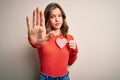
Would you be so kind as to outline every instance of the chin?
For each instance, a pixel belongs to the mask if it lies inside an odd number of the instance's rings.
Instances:
[[[54,29],[60,29],[62,27],[60,26],[54,26]]]

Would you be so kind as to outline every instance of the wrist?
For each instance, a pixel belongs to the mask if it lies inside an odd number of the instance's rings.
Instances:
[[[28,40],[31,41],[36,44],[38,43],[37,39],[29,37],[28,36]]]
[[[37,43],[41,46],[44,45],[44,44],[46,40],[47,39],[38,39]]]

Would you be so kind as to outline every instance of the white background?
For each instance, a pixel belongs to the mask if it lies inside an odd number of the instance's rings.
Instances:
[[[0,0],[0,80],[37,80],[37,76],[39,68],[39,61],[37,53],[37,50],[32,48],[29,44],[27,40],[27,29],[25,17],[28,15],[32,18],[32,12],[35,7],[38,6],[43,10],[49,2],[56,2],[60,4],[64,10],[67,16],[67,21],[70,28],[69,33],[71,33],[74,37],[78,44],[79,52],[77,61],[70,67],[69,68],[71,80],[120,80],[120,0]]]

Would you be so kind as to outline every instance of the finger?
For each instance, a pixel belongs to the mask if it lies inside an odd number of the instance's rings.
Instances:
[[[69,46],[75,46],[76,44],[77,43],[73,40],[70,40],[69,42]]]
[[[53,36],[54,34],[55,36],[55,31],[52,31],[50,32],[46,35],[48,38]]]
[[[71,47],[75,45],[74,44],[70,44],[69,42],[69,46]]]
[[[73,44],[77,44],[76,43],[74,40],[70,40],[69,43]]]
[[[75,47],[70,47],[71,49],[75,49]]]
[[[76,47],[76,45],[70,44],[69,45],[70,48],[75,49]]]
[[[28,29],[28,40],[30,37],[30,31],[32,27],[31,28],[30,20],[29,16],[26,16],[26,20]]]
[[[40,25],[40,10],[37,6],[36,10],[37,14],[37,25]]]
[[[31,28],[30,20],[29,16],[26,16],[26,20],[28,29],[29,32]]]
[[[45,26],[45,21],[44,14],[41,10],[40,13],[40,24],[41,26]]]
[[[33,10],[33,27],[36,26],[36,10]]]

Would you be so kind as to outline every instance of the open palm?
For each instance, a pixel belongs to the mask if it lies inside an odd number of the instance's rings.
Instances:
[[[46,34],[45,23],[44,15],[42,11],[38,8],[36,8],[33,12],[33,19],[32,24],[31,24],[29,16],[26,17],[27,24],[28,30],[28,37],[31,41],[36,43],[43,42],[44,42],[45,38],[46,38]]]

